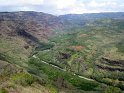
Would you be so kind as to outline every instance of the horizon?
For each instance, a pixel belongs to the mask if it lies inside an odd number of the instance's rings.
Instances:
[[[105,13],[103,14],[107,13],[105,14],[110,13],[124,13],[124,12],[105,12],[93,13],[86,13],[78,14],[74,13],[62,14],[58,15],[42,12],[44,11],[0,11],[0,13],[12,13],[25,12],[30,12],[43,13],[55,16],[68,15],[77,15],[90,14],[100,14]]]
[[[98,13],[119,12],[124,12],[124,3],[123,1],[113,0],[100,0],[102,1],[96,0],[36,0],[38,1],[34,0],[13,0],[13,2],[12,2],[9,0],[0,0],[0,12],[8,12],[25,11],[31,11],[42,12],[54,15],[59,15],[72,14],[76,14],[93,13]]]

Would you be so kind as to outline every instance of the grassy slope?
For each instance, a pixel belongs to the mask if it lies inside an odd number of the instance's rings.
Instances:
[[[3,36],[5,37],[1,37],[0,42],[0,53],[4,55],[8,56],[12,59],[7,61],[9,61],[12,62],[10,61],[17,63],[17,64],[21,64],[21,66],[23,61],[23,63],[26,62],[28,60],[28,56],[29,56],[32,50],[32,47],[26,43],[23,39],[24,38],[18,37],[9,37]],[[24,46],[29,46],[29,48],[27,49],[24,48]]]
[[[25,67],[29,66],[27,64],[29,57],[32,51],[32,46],[31,46],[25,42],[26,41],[22,38],[17,36],[18,37],[11,37],[1,36],[0,43],[0,93],[11,93],[15,92],[22,93],[29,93],[27,92],[34,93],[54,93],[51,91],[55,91],[54,88],[51,87],[51,89],[48,87],[43,86],[40,82],[34,79],[33,80],[34,76],[33,76],[26,71]],[[28,48],[25,48],[25,46],[28,46]],[[36,76],[35,78],[37,78]]]

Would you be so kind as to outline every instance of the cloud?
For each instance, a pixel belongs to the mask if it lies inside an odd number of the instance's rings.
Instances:
[[[124,7],[124,3],[120,5],[120,7]]]
[[[94,0],[93,0],[89,3],[89,7],[103,7],[107,6],[105,7],[110,6],[108,7],[112,6],[116,6],[118,4],[116,2],[112,2],[108,0],[109,1],[99,2],[98,2]]]
[[[89,13],[108,12],[117,12],[124,11],[124,4],[123,0],[0,0],[0,11],[37,11],[53,14],[58,15],[63,14],[76,13],[74,14]]]
[[[12,6],[13,4],[13,6],[18,5],[36,5],[44,3],[43,2],[43,0],[0,0],[0,6],[10,6],[8,5]]]
[[[69,7],[74,6],[76,2],[76,0],[56,0],[56,4],[58,9],[61,9]]]
[[[98,7],[105,6],[107,4],[105,2],[101,3],[99,3],[93,0],[93,2],[92,0],[89,4],[90,7]]]

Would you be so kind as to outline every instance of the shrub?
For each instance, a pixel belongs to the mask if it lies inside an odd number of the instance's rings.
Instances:
[[[21,73],[17,74],[13,76],[12,77],[12,81],[13,81],[17,84],[19,84],[23,86],[29,86],[36,81],[36,78],[29,74],[25,73]]]
[[[104,93],[121,93],[121,90],[119,88],[110,86],[110,87],[107,88]]]
[[[6,89],[2,88],[0,89],[0,93],[9,93]]]

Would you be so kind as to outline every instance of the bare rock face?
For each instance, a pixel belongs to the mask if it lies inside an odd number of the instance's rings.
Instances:
[[[58,17],[48,14],[43,13],[31,12],[17,12],[11,13],[7,12],[4,12],[0,13],[0,35],[4,36],[6,35],[11,37],[16,36],[14,37],[20,36],[26,39],[26,40],[28,39],[32,41],[37,42],[39,40],[48,39],[48,35],[49,36],[53,34],[53,31],[52,30],[60,27],[61,25],[59,21],[58,22]]]

